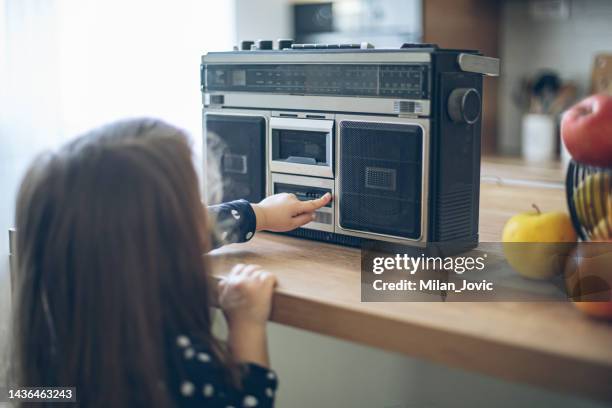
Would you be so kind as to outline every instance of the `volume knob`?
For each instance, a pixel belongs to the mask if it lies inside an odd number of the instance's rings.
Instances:
[[[462,123],[473,124],[477,122],[481,115],[482,103],[480,93],[475,88],[459,88],[452,91],[448,100],[448,113],[453,122]]]

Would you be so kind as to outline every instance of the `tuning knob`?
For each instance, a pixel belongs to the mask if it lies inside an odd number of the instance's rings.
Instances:
[[[278,39],[277,44],[278,42],[278,48],[279,50],[288,49],[292,48],[294,41],[293,39]]]
[[[480,94],[475,88],[459,88],[452,91],[448,100],[448,112],[453,122],[472,124],[476,123],[480,117],[482,107],[482,103]]]
[[[257,40],[256,43],[257,49],[260,50],[272,50],[273,48],[273,41],[271,40]]]

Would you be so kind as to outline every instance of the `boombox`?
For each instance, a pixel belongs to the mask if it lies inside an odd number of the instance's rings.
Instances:
[[[313,221],[289,234],[301,237],[355,246],[368,239],[425,248],[432,243],[455,241],[474,244],[478,242],[481,113],[482,105],[483,75],[499,75],[499,60],[482,56],[476,51],[443,49],[431,44],[405,44],[399,49],[375,49],[369,44],[295,44],[283,39],[274,50],[271,41],[243,42],[241,49],[227,52],[212,52],[202,56],[201,73],[205,159],[207,174],[220,174],[224,201],[243,198],[255,203],[269,195],[284,192],[294,193],[301,200],[313,199],[330,191],[334,201],[318,210]]]

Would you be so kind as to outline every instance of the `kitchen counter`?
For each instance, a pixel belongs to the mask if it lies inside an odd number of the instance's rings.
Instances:
[[[564,184],[565,178],[565,168],[559,160],[554,161],[528,162],[521,158],[512,157],[488,156],[483,160],[481,168],[481,176],[484,182],[504,181],[521,185],[528,183],[558,185]]]
[[[612,324],[591,320],[582,315],[569,302],[493,302],[453,303],[431,302],[389,303],[361,303],[360,298],[360,250],[268,233],[260,233],[248,244],[230,245],[211,253],[218,279],[237,262],[259,264],[277,275],[279,284],[275,294],[271,321],[399,353],[519,382],[612,402]],[[499,241],[504,223],[512,215],[530,209],[532,201],[546,211],[566,209],[562,180],[548,179],[550,169],[544,169],[540,178],[533,176],[538,173],[516,163],[513,172],[507,167],[513,163],[484,162],[481,188],[480,241]],[[528,184],[514,182],[521,179],[521,174],[529,174]]]

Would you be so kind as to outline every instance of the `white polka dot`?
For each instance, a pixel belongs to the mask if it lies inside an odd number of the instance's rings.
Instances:
[[[248,240],[253,236],[253,232],[251,231],[249,231],[246,235],[246,239]]]
[[[208,398],[212,397],[214,393],[214,387],[210,384],[205,384],[202,390],[203,395]]]
[[[232,216],[237,220],[239,220],[241,217],[238,211],[234,209],[232,209],[231,212]]]
[[[267,375],[267,378],[270,380],[274,380],[276,377],[274,373],[275,372],[269,371]]]
[[[243,402],[243,406],[246,407],[255,407],[258,405],[258,401],[255,397],[251,395],[247,395],[244,399]]]
[[[183,335],[181,335],[177,337],[177,345],[181,347],[187,347],[191,345],[190,341],[188,337]]]
[[[210,361],[210,357],[208,354],[200,352],[200,353],[197,354],[197,359],[202,362],[208,362]]]
[[[272,398],[274,395],[274,391],[270,388],[266,388],[265,392],[268,397]]]
[[[189,382],[190,381],[186,381],[181,384],[181,394],[184,396],[192,396],[194,391],[194,387],[193,383]]]
[[[195,353],[194,349],[190,347],[190,348],[185,349],[184,354],[185,359],[191,359],[194,357]]]

